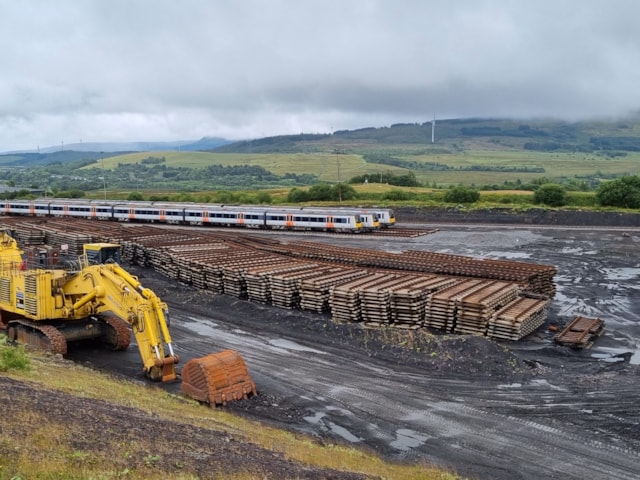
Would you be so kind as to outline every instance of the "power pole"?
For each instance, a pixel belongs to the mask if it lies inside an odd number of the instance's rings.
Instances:
[[[342,201],[341,190],[341,180],[340,171],[339,152],[337,148],[336,151],[336,157],[337,169],[338,187],[338,191],[339,199],[340,203]]]

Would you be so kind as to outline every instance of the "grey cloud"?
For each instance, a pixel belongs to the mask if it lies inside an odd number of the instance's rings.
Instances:
[[[5,3],[0,20],[0,46],[3,66],[0,70],[0,151],[83,138],[87,141],[192,139],[205,135],[235,138],[374,126],[401,122],[428,121],[434,113],[442,117],[488,116],[581,118],[624,114],[639,108],[640,35],[635,24],[640,12],[640,3],[633,0],[513,2],[508,0],[481,1],[367,0],[339,0],[202,2],[100,0],[44,2],[28,0]]]

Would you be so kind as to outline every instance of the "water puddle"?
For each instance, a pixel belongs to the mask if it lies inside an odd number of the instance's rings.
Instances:
[[[398,429],[396,432],[396,439],[390,443],[392,447],[402,451],[406,451],[415,448],[419,447],[429,440],[430,436],[408,429]]]
[[[309,352],[321,354],[325,354],[325,352],[301,345],[295,342],[289,340],[283,339],[275,339],[269,340],[269,344],[270,344],[276,347],[288,350],[303,352]]]
[[[640,276],[640,268],[634,268],[628,267],[626,268],[607,268],[603,269],[603,274],[604,272],[606,280],[631,280],[636,278]]]
[[[194,332],[203,336],[214,336],[218,333],[216,328],[218,325],[212,322],[207,321],[200,319],[192,319],[195,321],[185,326]]]
[[[482,257],[497,258],[503,258],[512,260],[515,259],[527,259],[531,258],[531,254],[523,252],[505,252],[491,251]]]
[[[629,363],[633,365],[640,365],[640,347],[636,346],[635,351],[631,351],[627,348],[601,347],[591,354],[591,357],[606,362],[611,363],[624,362],[627,356],[629,359]]]
[[[343,439],[351,443],[357,443],[362,441],[363,439],[353,434],[346,428],[327,420],[326,425],[331,432],[339,436]],[[322,412],[317,412],[312,416],[307,416],[303,417],[304,420],[313,425],[317,425],[321,423],[326,414]]]
[[[304,420],[311,424],[316,425],[322,420],[322,418],[326,416],[326,414],[322,412],[316,412],[314,416],[307,416],[303,417]]]
[[[351,443],[357,443],[362,441],[361,438],[354,435],[345,428],[339,425],[335,424],[331,422],[328,422],[328,425],[332,433],[336,434],[345,440]]]

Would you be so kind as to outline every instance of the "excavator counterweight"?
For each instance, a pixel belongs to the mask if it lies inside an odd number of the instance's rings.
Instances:
[[[168,307],[149,289],[143,287],[136,276],[132,275],[119,265],[120,254],[118,245],[105,243],[85,244],[83,257],[63,263],[50,265],[41,258],[34,267],[23,258],[23,252],[8,233],[2,232],[0,238],[0,330],[6,330],[8,340],[65,355],[68,343],[81,340],[98,340],[117,350],[127,349],[133,332],[142,360],[144,373],[152,380],[167,382],[177,379],[176,366],[180,360],[174,352],[167,321]],[[183,388],[184,394],[215,406],[256,393],[255,384],[251,380],[244,362],[237,352],[225,351],[192,360],[186,365],[182,376],[190,380]]]

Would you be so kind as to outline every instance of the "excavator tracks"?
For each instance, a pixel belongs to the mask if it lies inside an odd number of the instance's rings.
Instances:
[[[113,315],[102,315],[100,318],[108,328],[103,337],[103,341],[117,351],[127,349],[131,340],[131,333],[127,324],[121,319]]]
[[[8,325],[8,339],[13,342],[27,345],[41,350],[48,351],[54,354],[59,354],[63,355],[67,353],[67,343],[63,334],[57,329],[50,325],[40,325],[24,320],[12,320]]]

